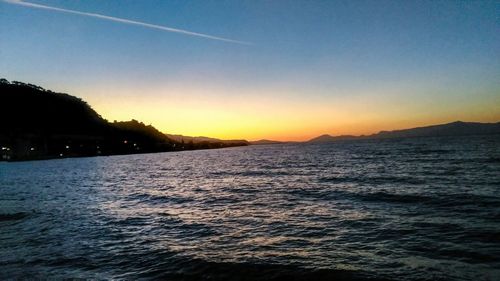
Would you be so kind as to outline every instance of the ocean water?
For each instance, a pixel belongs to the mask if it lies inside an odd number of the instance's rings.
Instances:
[[[0,163],[0,278],[43,279],[82,278],[105,279],[220,280],[500,280],[500,135],[461,138],[431,138],[340,142],[329,144],[293,144],[254,146],[213,150],[7,163]]]

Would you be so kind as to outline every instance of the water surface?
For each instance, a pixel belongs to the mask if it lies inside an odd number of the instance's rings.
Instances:
[[[0,163],[0,278],[100,278],[195,280],[448,280],[499,280],[500,269],[500,136],[458,138],[432,138],[368,141],[353,141],[313,145],[294,144],[255,146],[213,150],[7,163]]]

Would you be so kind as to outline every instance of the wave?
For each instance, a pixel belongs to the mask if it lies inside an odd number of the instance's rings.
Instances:
[[[396,203],[421,203],[430,201],[432,198],[426,196],[414,194],[399,194],[383,192],[375,192],[373,193],[359,194],[360,199],[364,201],[380,201]]]
[[[135,276],[140,279],[171,280],[179,281],[202,280],[245,280],[250,281],[254,280],[271,281],[288,281],[329,280],[352,281],[357,280],[361,281],[365,280],[376,281],[389,280],[374,277],[362,272],[334,269],[313,269],[290,265],[249,263],[229,262],[209,262],[198,259],[192,259],[192,260],[181,262],[183,269],[179,271],[164,270],[161,268],[150,269]]]
[[[320,182],[327,183],[337,183],[335,184],[344,183],[354,183],[380,185],[389,183],[390,184],[407,184],[414,185],[425,184],[425,180],[418,178],[413,177],[397,176],[327,176],[325,177],[321,177],[317,180]]]
[[[378,192],[362,193],[344,192],[344,195],[356,199],[363,201],[376,202],[381,202],[403,204],[418,204],[441,209],[447,209],[451,211],[468,213],[473,212],[483,212],[487,208],[494,208],[500,205],[500,200],[494,197],[471,194],[443,194],[429,193],[427,194],[391,193],[384,191],[380,191]]]
[[[23,212],[19,212],[17,213],[13,213],[1,214],[0,212],[0,222],[5,221],[16,221],[21,220],[29,216],[29,213]]]
[[[412,152],[410,153],[417,154],[425,154],[423,155],[432,154],[449,154],[457,152],[455,150],[439,149],[414,149],[410,151]]]
[[[164,203],[182,204],[192,202],[196,199],[193,198],[170,195],[161,195],[142,193],[133,193],[128,196],[128,199],[132,201],[137,201],[146,203],[151,204],[166,204]]]
[[[484,164],[485,163],[500,163],[500,157],[491,157],[487,158],[481,159]],[[480,162],[481,162],[481,161],[477,161]]]

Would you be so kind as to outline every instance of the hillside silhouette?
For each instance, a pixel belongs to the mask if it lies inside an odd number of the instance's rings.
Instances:
[[[281,144],[286,142],[270,140],[266,139],[260,139],[262,140],[252,141],[251,140],[250,144],[255,145],[264,145],[277,144]]]
[[[228,143],[220,141],[184,142],[171,139],[150,125],[146,125],[136,120],[110,123],[103,118],[84,101],[71,95],[46,90],[38,86],[15,81],[11,82],[5,79],[0,79],[0,98],[2,102],[2,108],[0,112],[0,138],[1,160],[21,160],[44,159],[60,157],[72,157],[106,155],[157,152],[217,148],[232,146],[248,145],[246,141]]]
[[[378,133],[370,135],[354,136],[350,135],[332,136],[327,134],[319,136],[307,141],[307,143],[325,143],[343,140],[368,139],[380,139],[401,138],[424,137],[462,136],[483,135],[500,134],[500,122],[494,123],[464,122],[459,121],[450,123],[406,129],[389,131],[382,131]]]
[[[187,136],[176,134],[165,134],[167,137],[171,139],[179,142],[183,142],[187,143],[192,142],[196,144],[201,143],[207,143],[205,142],[212,143],[223,143],[227,144],[238,143],[248,143],[248,141],[240,139],[224,140],[215,138],[200,136],[195,137],[191,136]]]

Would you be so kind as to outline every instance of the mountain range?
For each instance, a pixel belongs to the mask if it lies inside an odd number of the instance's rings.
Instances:
[[[379,139],[400,138],[423,137],[459,136],[480,135],[500,134],[500,122],[494,123],[464,122],[459,121],[449,123],[407,129],[388,131],[382,131],[378,133],[370,135],[355,136],[349,135],[333,136],[326,134],[309,140],[307,143],[324,143],[333,142],[341,140],[366,139]]]
[[[242,143],[249,143],[248,141],[240,139],[236,140],[226,140],[215,138],[200,136],[195,137],[191,136],[187,136],[176,134],[171,134],[165,133],[165,135],[169,138],[178,142],[188,143],[191,142],[196,144],[206,142],[214,142],[227,144]]]
[[[260,140],[254,141],[250,141],[250,144],[255,145],[261,145],[278,144],[282,143],[284,142],[271,140],[266,139],[262,139]]]

